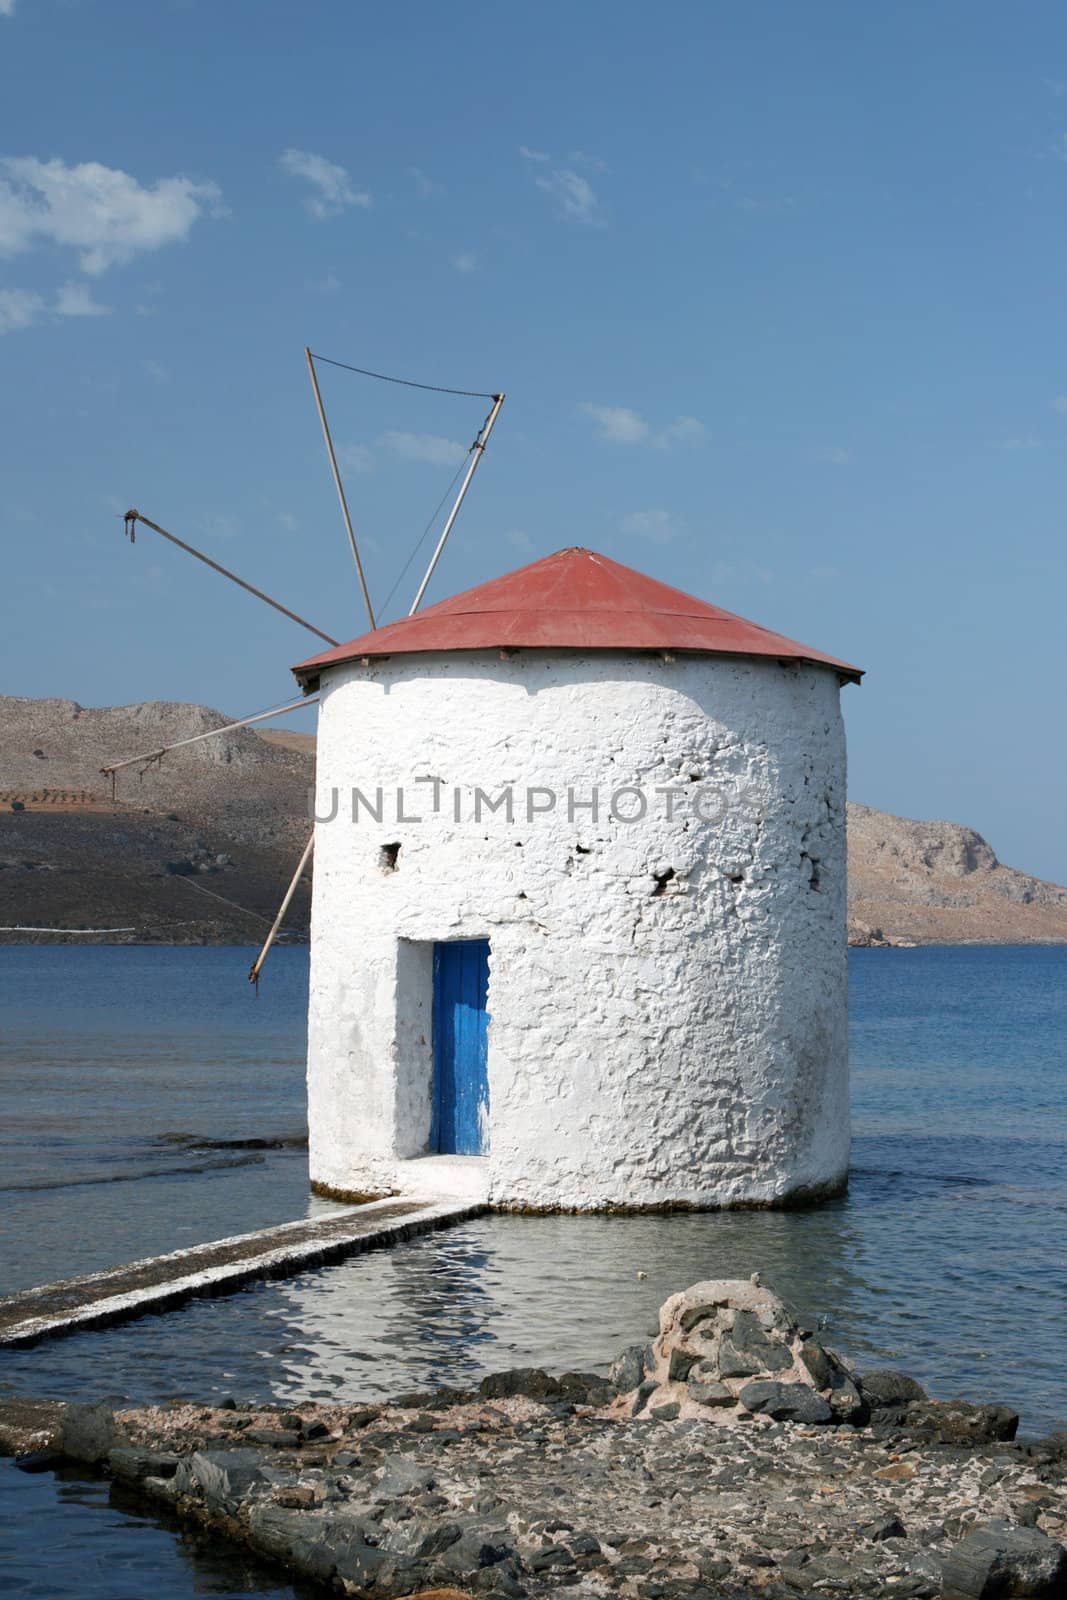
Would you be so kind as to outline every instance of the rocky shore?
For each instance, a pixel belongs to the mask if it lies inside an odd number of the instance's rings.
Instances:
[[[650,1344],[622,1352],[609,1377],[521,1370],[487,1377],[476,1390],[403,1395],[386,1404],[279,1407],[185,1404],[134,1410],[0,1400],[0,1444],[24,1470],[46,1470],[68,1458],[93,1463],[142,1495],[227,1538],[239,1540],[327,1591],[378,1600],[445,1590],[517,1600],[565,1589],[580,1596],[654,1600],[710,1600],[717,1596],[943,1596],[948,1600],[1067,1595],[1067,1432],[1038,1441],[1016,1440],[1017,1415],[1006,1406],[930,1401],[915,1380],[894,1371],[861,1374],[792,1319],[780,1300],[754,1282],[702,1283],[667,1301]]]

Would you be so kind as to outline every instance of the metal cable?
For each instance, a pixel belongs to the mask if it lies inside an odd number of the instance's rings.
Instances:
[[[429,535],[444,505],[452,493],[456,483],[466,466],[466,458],[461,463],[437,505],[380,609],[379,615],[384,616],[393,598],[419,551]]]
[[[341,362],[331,358],[311,353],[313,360],[321,361],[342,369],[383,381],[427,391],[466,397],[488,398],[495,401],[499,396],[481,391],[469,391],[422,383],[383,374]]]

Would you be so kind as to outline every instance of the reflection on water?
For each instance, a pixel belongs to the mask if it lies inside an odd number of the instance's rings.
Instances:
[[[141,1506],[123,1497],[121,1488],[71,1468],[56,1475],[25,1475],[6,1462],[0,1462],[0,1495],[6,1515],[0,1521],[0,1588],[10,1600],[167,1600],[187,1600],[190,1595],[213,1594],[235,1600],[310,1600],[307,1590],[292,1587],[279,1572],[250,1558],[240,1547],[213,1544],[198,1534],[145,1513]]]
[[[623,1345],[645,1337],[661,1299],[700,1277],[760,1273],[814,1325],[863,1362],[902,1364],[942,1396],[960,1392],[1017,1404],[1031,1429],[1067,1418],[1060,1349],[1067,1299],[1067,949],[854,951],[849,962],[855,1163],[848,1197],[807,1211],[607,1219],[492,1217],[333,1268],[128,1325],[0,1355],[0,1386],[46,1395],[301,1397],[375,1394],[471,1379],[512,1364],[602,1368]],[[2,1054],[10,1132],[0,1135],[0,1183],[21,1184],[44,1168],[78,1179],[78,1187],[0,1193],[11,1220],[5,1251],[10,1286],[303,1214],[307,1203],[305,1156],[298,1148],[251,1149],[237,1141],[299,1134],[303,1107],[302,1048],[307,952],[284,950],[259,1007],[241,989],[247,952],[222,950],[0,951],[6,1041]],[[168,1162],[205,1167],[204,1172],[175,1172]]]
[[[8,1354],[0,1362],[2,1387],[61,1396],[109,1395],[156,1401],[172,1396],[301,1399],[378,1396],[445,1383],[461,1385],[513,1364],[602,1370],[621,1348],[646,1336],[666,1295],[704,1277],[761,1275],[809,1325],[866,1365],[902,1364],[943,1397],[958,1393],[1016,1404],[1031,1431],[1067,1416],[1059,1332],[1067,1312],[1061,1231],[1058,1259],[1035,1227],[1033,1192],[982,1179],[973,1142],[929,1137],[920,1169],[902,1173],[893,1141],[858,1140],[859,1166],[848,1197],[811,1210],[612,1218],[493,1216],[283,1282],[252,1286],[231,1297],[193,1302],[177,1312]],[[1040,1146],[1035,1144],[1029,1180],[1041,1183]],[[1050,1216],[1049,1191],[1039,1188],[1041,1221]]]

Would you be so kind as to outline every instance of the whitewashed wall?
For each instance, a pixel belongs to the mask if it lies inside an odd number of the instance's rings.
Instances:
[[[324,677],[319,720],[317,812],[328,817],[338,790],[339,815],[316,826],[308,1075],[311,1177],[321,1189],[382,1194],[397,1186],[396,1160],[421,1154],[430,1133],[431,941],[489,937],[490,1199],[499,1206],[587,1208],[685,1203],[704,1206],[767,1202],[840,1188],[847,1172],[849,1133],[846,1030],[845,755],[837,676],[830,670],[750,660],[524,651],[502,661],[497,653],[412,657],[338,668]],[[701,824],[677,798],[673,821],[656,786],[724,796],[723,820]],[[650,796],[646,820],[623,824],[605,814],[612,790],[639,784]],[[495,794],[512,784],[517,814],[471,817],[474,786]],[[544,784],[561,796],[555,813],[526,820],[526,788]],[[381,786],[385,821],[351,820],[352,787],[373,798]],[[580,801],[600,787],[602,814],[567,816],[567,786]],[[383,845],[401,845],[395,871],[380,864]],[[417,777],[442,779],[441,811],[432,811],[432,787]],[[418,822],[397,822],[397,787]],[[462,821],[453,820],[453,788],[462,791]]]

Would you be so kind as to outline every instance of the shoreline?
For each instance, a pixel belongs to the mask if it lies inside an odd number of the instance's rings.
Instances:
[[[928,1400],[916,1382],[898,1372],[859,1373],[792,1320],[778,1299],[756,1284],[732,1281],[697,1285],[665,1302],[652,1342],[622,1352],[609,1377],[522,1369],[485,1378],[475,1391],[448,1388],[371,1403],[202,1406],[181,1402],[114,1413],[102,1406],[0,1399],[0,1448],[25,1470],[45,1471],[73,1459],[103,1470],[142,1500],[282,1564],[292,1574],[364,1600],[386,1600],[442,1588],[515,1600],[567,1588],[582,1596],[650,1600],[707,1600],[716,1595],[977,1596],[995,1591],[967,1586],[975,1573],[1042,1568],[1048,1584],[1024,1592],[1055,1595],[1067,1582],[1067,1432],[1031,1441],[1014,1438],[1018,1417],[1008,1407]]]

